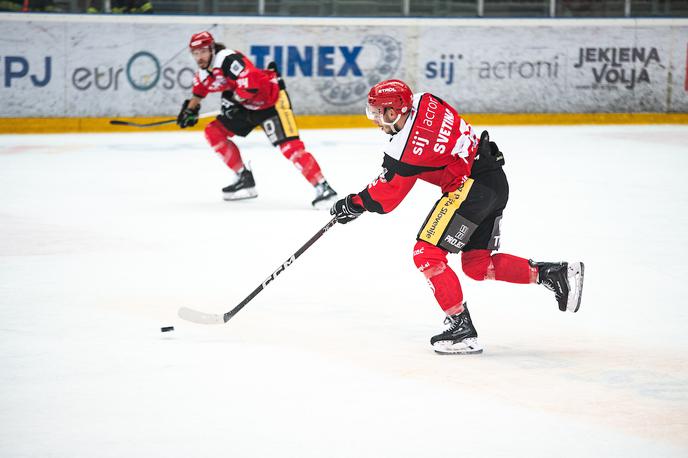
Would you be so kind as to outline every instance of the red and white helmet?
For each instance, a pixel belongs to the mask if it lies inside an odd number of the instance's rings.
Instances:
[[[366,110],[367,117],[374,121],[378,121],[387,125],[394,125],[399,119],[401,115],[410,112],[413,102],[413,94],[410,88],[403,81],[394,79],[383,81],[373,86],[369,92]],[[383,114],[386,108],[392,108],[399,114],[392,124],[384,122]]]
[[[212,49],[215,42],[213,37],[207,30],[202,32],[193,34],[190,40],[189,47],[191,50],[205,48],[210,48]]]

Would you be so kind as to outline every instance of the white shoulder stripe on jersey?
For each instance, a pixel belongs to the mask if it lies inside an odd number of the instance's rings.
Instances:
[[[424,92],[413,94],[413,101],[411,113],[405,124],[401,131],[396,134],[392,137],[388,146],[385,150],[384,153],[397,160],[400,160],[409,137],[411,133],[411,128],[415,122],[421,97],[426,93]]]
[[[233,54],[237,54],[237,51],[229,49],[224,49],[219,52],[218,52],[213,60],[212,67],[215,68],[221,68],[223,62],[225,58]]]

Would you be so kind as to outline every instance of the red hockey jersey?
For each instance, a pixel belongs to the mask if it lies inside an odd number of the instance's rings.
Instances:
[[[438,97],[428,93],[414,94],[412,111],[401,131],[393,136],[384,152],[383,173],[365,189],[353,198],[354,202],[365,207],[369,211],[380,213],[388,213],[398,206],[414,185],[417,179],[439,186],[443,193],[456,190],[468,178],[477,150],[479,140],[470,124],[463,120],[455,109]]]
[[[246,57],[238,51],[223,49],[217,53],[208,69],[199,69],[194,76],[192,94],[203,99],[209,93],[231,91],[234,95],[232,99],[250,110],[263,110],[275,105],[279,95],[279,86],[276,73],[271,70],[260,70]]]

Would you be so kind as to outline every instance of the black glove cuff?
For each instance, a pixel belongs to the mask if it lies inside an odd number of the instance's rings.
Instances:
[[[350,194],[346,196],[345,202],[348,210],[353,214],[359,215],[363,213],[366,209],[362,206],[353,202],[353,197],[357,194]]]

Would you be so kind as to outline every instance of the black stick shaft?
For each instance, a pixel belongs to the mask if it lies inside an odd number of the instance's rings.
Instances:
[[[110,124],[114,125],[118,125],[143,128],[158,126],[175,123],[176,122],[176,118],[174,119],[170,119],[162,121],[144,124],[133,122],[118,120],[110,120]]]
[[[114,119],[110,120],[110,124],[115,125],[143,128],[154,127],[169,124],[176,123],[177,118],[173,118],[165,120],[149,123],[139,123]],[[200,119],[216,116],[222,113],[218,110],[201,114],[197,117]]]
[[[336,217],[334,217],[312,237],[286,261],[271,274],[266,280],[253,290],[253,292],[234,308],[224,314],[223,318],[225,323],[235,315],[267,286],[271,282],[287,268],[293,264],[298,257],[299,257],[332,227],[337,221]]]

